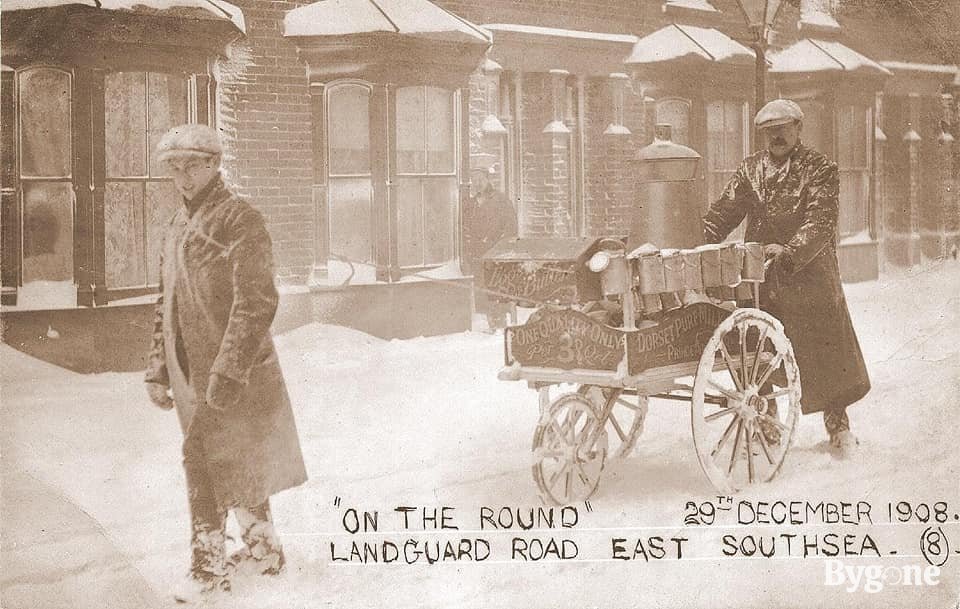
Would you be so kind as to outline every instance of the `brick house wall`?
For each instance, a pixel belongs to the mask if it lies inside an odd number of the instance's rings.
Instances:
[[[231,181],[243,195],[264,214],[273,241],[277,278],[282,283],[304,283],[313,263],[314,204],[312,200],[313,153],[311,147],[311,121],[310,98],[305,66],[297,57],[296,46],[282,37],[283,19],[285,12],[310,2],[292,2],[281,0],[235,0],[235,4],[243,10],[247,28],[246,36],[230,45],[226,58],[219,61],[216,70],[217,82],[218,120],[225,146],[224,166]]]
[[[625,235],[629,231],[633,207],[637,204],[633,164],[638,150],[649,142],[651,113],[644,105],[642,91],[636,82],[627,82],[624,93],[624,124],[630,131],[630,135],[608,135],[603,133],[611,121],[611,97],[609,81],[597,78],[590,80],[587,90],[587,100],[585,138],[585,187],[584,191],[585,231],[587,235]]]

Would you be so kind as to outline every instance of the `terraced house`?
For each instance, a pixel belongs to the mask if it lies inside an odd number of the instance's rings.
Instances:
[[[195,120],[217,125],[224,138],[228,178],[266,215],[274,243],[278,281],[285,292],[277,327],[314,320],[346,324],[387,337],[459,331],[469,326],[472,279],[460,269],[461,208],[469,194],[470,159],[493,157],[497,184],[515,204],[522,236],[625,234],[636,199],[636,153],[652,139],[654,123],[671,123],[674,139],[703,155],[693,191],[705,210],[751,146],[757,40],[736,0],[323,0],[311,3],[276,0],[4,0],[2,7],[2,287],[5,340],[39,351],[67,352],[78,370],[137,365],[136,352],[102,348],[119,332],[142,343],[157,282],[160,227],[173,205],[172,186],[151,153],[159,136],[172,124]],[[881,22],[829,0],[782,1],[765,46],[766,95],[798,99],[806,117],[802,138],[838,161],[842,173],[840,254],[844,280],[859,281],[955,253],[958,241],[958,71],[895,20]]]

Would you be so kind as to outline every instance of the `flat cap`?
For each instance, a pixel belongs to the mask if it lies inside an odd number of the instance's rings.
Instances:
[[[157,154],[160,161],[165,161],[172,158],[201,157],[222,154],[222,148],[217,131],[209,126],[200,124],[185,124],[171,128],[161,139],[156,149]]]
[[[788,123],[802,120],[804,115],[798,104],[791,100],[785,99],[775,99],[764,105],[756,115],[754,121],[755,125],[759,128],[771,127]]]

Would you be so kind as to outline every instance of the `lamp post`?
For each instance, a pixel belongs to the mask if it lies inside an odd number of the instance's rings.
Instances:
[[[784,0],[737,0],[738,5],[754,38],[752,45],[755,52],[756,65],[755,88],[755,113],[766,103],[765,83],[766,79],[766,52],[768,44],[767,40],[768,32],[773,27],[779,10]]]

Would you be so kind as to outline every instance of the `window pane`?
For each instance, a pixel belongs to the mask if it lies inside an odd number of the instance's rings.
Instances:
[[[672,125],[672,141],[684,145],[689,145],[689,105],[685,100],[673,99],[667,99],[657,103],[656,110],[656,123],[666,123]]]
[[[146,81],[144,72],[118,72],[107,74],[105,81],[105,135],[106,171],[107,177],[129,177],[146,175],[146,161],[145,154],[147,138],[146,131]]]
[[[70,183],[43,183],[29,182],[23,184],[23,250],[22,279],[24,283],[41,280],[50,281],[61,281],[73,279],[73,259],[72,192]]]
[[[426,264],[442,264],[454,259],[454,250],[455,213],[457,197],[457,186],[455,177],[443,178],[433,178],[426,181],[424,191],[424,232],[425,248],[424,257]]]
[[[165,165],[155,158],[153,152],[162,137],[171,127],[186,123],[188,119],[188,111],[187,81],[184,76],[179,75],[156,73],[149,73],[147,77],[148,83],[148,105],[149,139],[148,154],[150,158],[150,174],[154,176],[161,176],[166,175]]]
[[[854,143],[854,156],[853,161],[857,167],[866,168],[869,164],[868,160],[869,144],[869,140],[867,136],[869,120],[869,110],[862,107],[857,107],[854,112],[854,119],[856,123],[856,127]]]
[[[428,120],[426,137],[427,147],[427,173],[454,173],[455,152],[454,141],[454,94],[449,90],[432,87],[426,87],[426,108]]]
[[[176,211],[180,198],[172,182],[168,181],[146,182],[146,215],[147,219],[146,234],[146,253],[147,284],[154,285],[159,283],[159,260],[161,251],[164,228],[169,220]]]
[[[105,266],[107,286],[113,288],[141,286],[145,284],[143,194],[143,183],[106,183],[104,205],[105,239]]]
[[[39,177],[66,177],[71,175],[71,82],[69,73],[39,67],[20,73],[20,116],[22,149],[21,170],[23,175]]]
[[[423,205],[422,194],[423,196],[422,178],[402,178],[398,180],[397,197],[398,217],[399,263],[401,267],[422,266],[424,262]]]
[[[329,221],[330,251],[331,259],[345,257],[354,262],[373,263],[372,252],[371,205],[371,182],[369,178],[340,178],[329,180]]]
[[[854,145],[853,141],[851,107],[841,107],[837,114],[838,138],[838,155],[837,162],[842,167],[850,167],[852,162],[852,149]]]
[[[425,125],[425,110],[424,87],[404,87],[397,91],[396,107],[397,115],[397,170],[401,173],[424,173],[426,169],[425,143],[424,139]]]
[[[826,154],[831,154],[830,148],[826,147],[826,141],[824,136],[825,122],[823,108],[822,104],[808,100],[798,102],[804,115],[803,128],[801,135],[801,140],[804,145],[817,151]]]
[[[723,122],[724,118],[722,102],[711,102],[706,107],[708,143],[708,155],[709,169],[714,170],[718,170],[723,168],[725,164],[724,155],[724,127]]]
[[[868,214],[867,198],[869,190],[869,175],[866,171],[858,170],[840,170],[840,203],[838,230],[841,235],[855,234],[868,228],[867,218]]]
[[[743,142],[743,105],[738,102],[725,102],[725,118],[724,122],[725,132],[725,162],[724,169],[735,170],[744,155]]]
[[[356,85],[342,85],[331,89],[328,100],[329,159],[331,175],[358,174],[370,174],[369,124],[369,91],[364,87]]]

